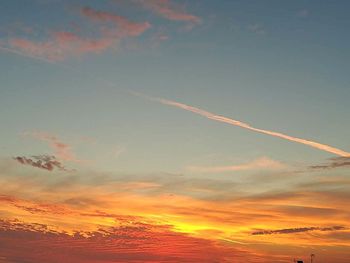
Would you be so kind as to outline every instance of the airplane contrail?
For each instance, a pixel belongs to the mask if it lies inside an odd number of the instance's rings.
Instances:
[[[317,142],[295,137],[278,132],[257,128],[254,127],[246,123],[209,112],[202,109],[191,106],[181,103],[161,98],[150,97],[136,92],[130,92],[134,95],[146,98],[153,101],[156,101],[162,104],[171,106],[186,110],[205,117],[212,120],[225,123],[243,128],[260,133],[261,133],[291,141],[310,146],[311,147],[328,152],[344,157],[350,157],[350,153],[337,148],[333,147],[329,145],[323,144]]]
[[[318,149],[335,154],[339,156],[346,157],[350,157],[350,153],[334,147],[316,142],[288,135],[281,133],[263,129],[256,128],[246,123],[209,112],[202,109],[191,106],[177,102],[160,98],[150,97],[136,92],[130,91],[126,92],[155,101],[167,105],[175,107],[198,114],[207,118],[213,120],[244,128],[250,130],[261,133],[291,141],[303,144]],[[58,64],[53,61],[49,60],[45,58],[27,54],[17,50],[5,47],[0,45],[0,50],[11,53],[35,59],[44,62],[57,65],[63,68],[70,70],[75,70],[75,69],[62,64]],[[104,82],[111,85],[113,84],[105,80]]]
[[[53,61],[45,58],[25,53],[15,49],[6,47],[0,45],[0,50],[1,50],[8,53],[12,53],[17,55],[26,57],[31,58],[44,62],[52,64],[57,64]]]

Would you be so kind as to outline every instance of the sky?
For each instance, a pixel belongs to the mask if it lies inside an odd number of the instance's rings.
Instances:
[[[298,259],[308,263],[313,253],[315,262],[350,263],[350,142],[349,138],[350,122],[350,67],[349,2],[344,0],[249,1],[209,0],[3,0],[0,6],[0,262],[219,262],[286,263]]]

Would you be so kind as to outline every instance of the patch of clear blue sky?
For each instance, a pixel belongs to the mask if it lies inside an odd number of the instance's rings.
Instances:
[[[42,130],[58,134],[65,138],[80,136],[91,136],[102,142],[102,147],[84,147],[79,153],[93,159],[111,169],[150,171],[178,171],[188,164],[199,163],[208,156],[216,155],[218,165],[248,160],[264,155],[280,160],[313,162],[331,156],[326,153],[304,146],[203,119],[190,113],[133,97],[120,91],[127,89],[137,90],[147,94],[176,100],[236,119],[245,121],[259,127],[283,132],[296,136],[313,139],[349,151],[350,110],[348,103],[350,96],[349,33],[350,20],[348,14],[350,3],[345,1],[184,1],[189,12],[202,18],[203,24],[186,33],[181,30],[183,22],[172,22],[126,4],[118,5],[109,1],[18,1],[1,1],[1,38],[6,37],[6,27],[19,22],[41,31],[33,38],[42,39],[44,30],[57,29],[68,29],[71,22],[84,23],[75,9],[83,5],[124,15],[135,21],[150,21],[154,27],[137,40],[141,49],[131,50],[126,48],[97,55],[92,54],[62,62],[76,68],[81,74],[71,72],[56,66],[1,52],[0,67],[1,84],[0,91],[1,155],[40,153],[44,148],[33,143],[27,146],[18,138],[18,133],[27,130]],[[154,48],[147,45],[148,38],[161,26],[169,36],[169,40]],[[124,147],[127,151],[117,159],[104,158],[117,147]],[[266,33],[251,32],[251,28],[257,25]],[[103,78],[117,85],[111,88],[103,84]],[[306,10],[307,16],[297,15],[301,10]]]

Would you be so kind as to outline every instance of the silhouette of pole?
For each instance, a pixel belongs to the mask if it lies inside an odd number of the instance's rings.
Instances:
[[[311,254],[310,257],[311,261],[310,259],[310,262],[313,263],[313,260],[315,256],[315,254]]]

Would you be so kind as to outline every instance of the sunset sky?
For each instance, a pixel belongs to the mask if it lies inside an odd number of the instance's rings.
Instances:
[[[297,259],[310,263],[310,255],[315,254],[314,263],[350,263],[350,257],[350,87],[350,33],[349,0],[303,0],[290,1],[270,0],[35,0],[2,0],[0,7],[0,263],[66,262],[70,263],[145,262],[168,262],[287,263]]]

